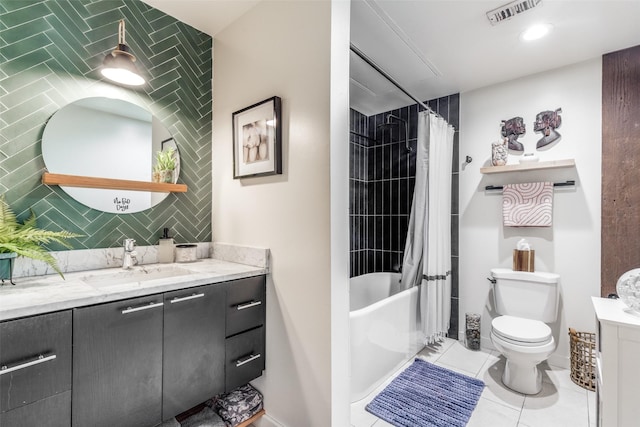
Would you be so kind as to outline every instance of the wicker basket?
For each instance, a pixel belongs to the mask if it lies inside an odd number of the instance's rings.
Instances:
[[[596,378],[595,371],[596,367],[595,342],[595,333],[578,332],[569,327],[571,369],[570,376],[573,382],[582,387],[588,390],[594,391],[596,387]]]

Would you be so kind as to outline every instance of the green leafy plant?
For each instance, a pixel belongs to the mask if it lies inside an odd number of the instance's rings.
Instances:
[[[163,151],[158,151],[156,155],[156,163],[154,168],[156,172],[168,170],[172,171],[176,169],[177,160],[175,148],[171,147]]]
[[[71,249],[71,245],[65,240],[67,239],[82,236],[66,231],[51,231],[36,228],[36,214],[31,209],[31,215],[21,224],[17,219],[15,214],[6,202],[4,195],[0,197],[0,253],[15,253],[22,256],[45,262],[51,266],[62,277],[64,277],[54,257],[46,250],[41,245],[55,242],[64,246]]]

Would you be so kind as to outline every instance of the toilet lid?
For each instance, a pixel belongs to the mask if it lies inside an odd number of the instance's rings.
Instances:
[[[526,343],[532,343],[539,344],[549,342],[552,336],[552,332],[550,327],[541,321],[528,319],[513,316],[503,315],[492,320],[492,329],[495,334],[508,340]]]

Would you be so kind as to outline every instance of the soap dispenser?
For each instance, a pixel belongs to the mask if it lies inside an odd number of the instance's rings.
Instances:
[[[163,232],[163,236],[159,239],[158,256],[158,263],[174,263],[174,239],[169,236],[169,229],[164,227]]]

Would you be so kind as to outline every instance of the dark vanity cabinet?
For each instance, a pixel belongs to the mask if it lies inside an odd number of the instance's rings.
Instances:
[[[160,294],[75,309],[73,321],[74,333],[73,360],[73,425],[99,427],[131,427],[152,426],[161,423],[163,347],[163,296]]]
[[[186,289],[164,294],[163,386],[163,419],[168,419],[224,391],[224,358],[225,354],[224,343],[224,324],[225,320],[224,307],[224,285],[219,284]]]
[[[11,427],[37,426],[44,427],[67,427],[71,425],[71,378],[72,314],[70,310],[31,317],[0,322],[0,427]]]
[[[265,368],[265,300],[266,295],[265,276],[257,276],[228,283],[227,287],[226,304],[226,326],[225,361],[226,367],[225,390],[230,391],[260,376]]]
[[[153,427],[221,393],[245,384],[261,375],[264,368],[265,325],[265,275],[89,306],[0,323],[0,427]]]
[[[216,284],[78,309],[74,313],[74,409],[73,414],[74,426],[153,426],[222,392],[224,387],[224,285]]]

